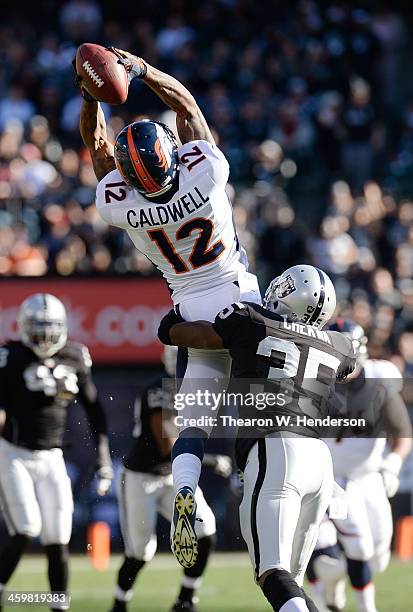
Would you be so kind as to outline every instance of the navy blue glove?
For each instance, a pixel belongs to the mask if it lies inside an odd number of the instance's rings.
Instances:
[[[184,320],[180,315],[176,313],[174,309],[171,309],[163,318],[159,325],[158,332],[158,338],[162,343],[167,345],[171,345],[172,343],[170,339],[170,330],[175,324],[183,322]]]

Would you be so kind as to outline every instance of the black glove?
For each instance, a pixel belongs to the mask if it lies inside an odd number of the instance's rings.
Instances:
[[[184,319],[172,309],[163,317],[163,318],[159,325],[158,332],[158,338],[162,343],[167,345],[171,345],[172,343],[170,339],[170,331],[173,326],[178,323],[184,322]]]
[[[83,83],[82,77],[77,73],[76,64],[76,56],[72,61],[72,65],[75,75],[75,79],[76,83],[79,87],[83,98],[87,103],[95,102],[96,100],[87,90],[84,86]]]

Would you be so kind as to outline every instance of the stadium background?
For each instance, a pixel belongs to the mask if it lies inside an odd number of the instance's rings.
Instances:
[[[258,274],[262,288],[285,267],[306,260],[328,271],[336,286],[342,313],[358,321],[368,331],[370,355],[394,360],[406,378],[405,395],[413,406],[411,379],[413,371],[413,86],[411,78],[411,16],[403,2],[298,2],[211,0],[205,2],[150,0],[124,4],[115,12],[113,2],[40,0],[36,2],[4,3],[0,28],[0,338],[13,336],[16,309],[22,298],[35,290],[48,290],[63,298],[69,308],[72,336],[89,344],[96,363],[96,379],[108,414],[116,465],[125,451],[132,426],[132,403],[141,386],[159,369],[160,348],[155,339],[157,323],[169,304],[167,291],[149,261],[135,250],[125,234],[101,222],[94,207],[95,178],[77,129],[81,98],[74,84],[71,63],[77,44],[86,41],[104,43],[131,50],[180,79],[192,90],[214,130],[231,166],[229,193],[240,238],[249,255],[250,268]],[[75,405],[70,413],[66,454],[76,497],[73,549],[84,550],[86,524],[91,520],[105,519],[111,524],[114,548],[120,546],[115,497],[97,501],[91,481],[93,452],[81,409]],[[234,520],[238,492],[213,475],[205,475],[203,485],[218,517],[220,547],[233,548],[239,545],[238,527]],[[139,82],[133,82],[127,104],[104,109],[113,136],[134,117],[146,116],[172,120],[158,99]],[[413,467],[408,463],[395,504],[396,513],[410,513],[413,484]]]

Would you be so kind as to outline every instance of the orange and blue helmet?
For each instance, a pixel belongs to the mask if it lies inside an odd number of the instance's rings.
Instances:
[[[178,145],[174,134],[166,125],[158,121],[146,120],[141,120],[128,125],[118,134],[115,144],[115,160],[116,166],[126,182],[147,198],[156,198],[171,189],[176,183],[178,176]]]

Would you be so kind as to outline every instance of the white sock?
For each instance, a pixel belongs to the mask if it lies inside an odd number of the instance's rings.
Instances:
[[[306,591],[313,601],[319,611],[320,612],[329,612],[325,602],[324,587],[323,583],[319,580],[315,581],[317,582],[308,583],[306,587]]]
[[[289,600],[281,607],[279,612],[309,612],[309,610],[304,599],[300,597],[294,597]]]
[[[199,458],[191,453],[184,453],[179,455],[173,460],[172,469],[174,488],[176,492],[184,487],[189,487],[194,493],[198,485],[198,482],[200,477],[202,464]]]
[[[356,601],[357,610],[360,612],[377,612],[375,604],[375,588],[373,583],[369,583],[365,588],[359,590],[357,589],[353,589],[354,594]]]
[[[342,556],[338,559],[324,555],[320,555],[314,562],[314,570],[317,576],[323,584],[324,588],[324,600],[328,606],[335,606],[340,609],[344,609],[346,601],[345,598],[345,585],[343,584],[347,571],[346,560]]]
[[[194,578],[183,575],[182,578],[181,582],[181,586],[192,589],[196,590],[199,589],[203,581],[202,575],[201,577]]]
[[[118,585],[116,585],[115,590],[115,599],[120,600],[118,601],[129,602],[132,598],[133,594],[133,590],[131,589],[127,591],[122,590]]]

